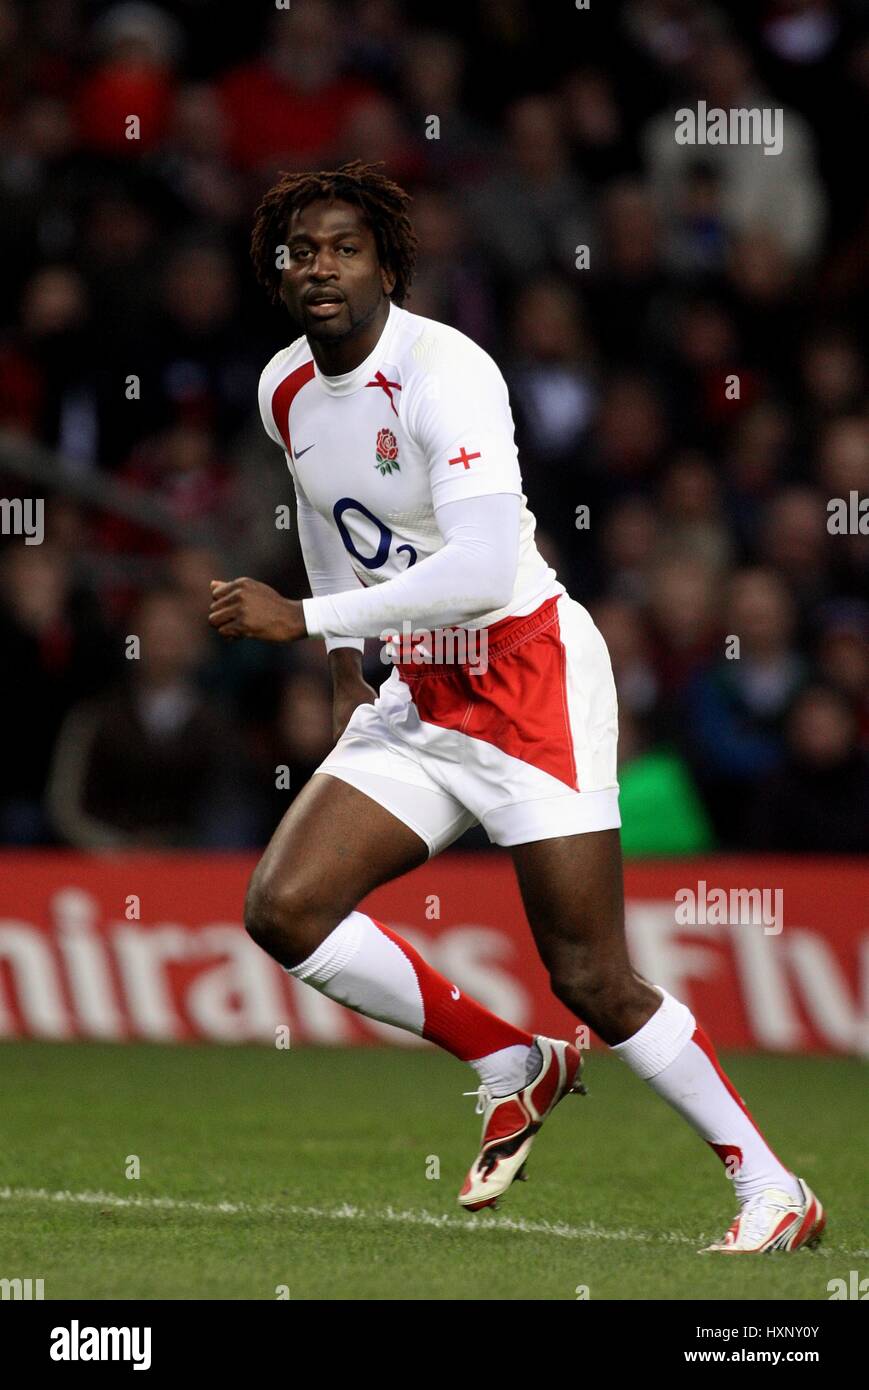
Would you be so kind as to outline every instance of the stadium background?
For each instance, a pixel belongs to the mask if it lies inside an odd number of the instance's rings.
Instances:
[[[869,209],[861,152],[869,98],[869,40],[863,3],[799,0],[741,6],[661,0],[539,8],[524,0],[443,5],[295,0],[290,8],[209,4],[0,3],[0,497],[45,499],[45,542],[0,536],[0,1036],[65,1043],[69,1064],[27,1042],[3,1048],[10,1099],[39,1073],[49,1115],[100,1078],[123,1093],[148,1066],[131,1049],[69,1049],[67,1039],[269,1041],[285,1018],[297,1043],[409,1042],[300,989],[243,941],[240,903],[255,854],[330,745],[329,682],[322,645],[223,644],[206,626],[209,579],[248,572],[293,597],[308,593],[295,535],[274,525],[293,488],[255,410],[259,370],[294,331],[255,284],[247,253],[253,209],[277,170],[332,166],[349,157],[377,160],[412,192],[421,254],[409,309],[455,324],[493,354],[509,382],[525,483],[541,546],[570,590],[591,609],[610,646],[620,697],[620,772],[631,942],[651,974],[686,997],[722,1045],[788,1053],[837,1052],[842,1068],[867,1051],[859,964],[869,882],[869,536],[829,533],[828,500],[869,495],[866,321]],[[505,860],[473,832],[457,854],[420,870],[377,898],[378,910],[494,1007],[543,1028],[571,1028],[535,962]],[[675,145],[674,110],[702,98],[713,106],[782,106],[784,150]],[[782,935],[744,926],[677,928],[673,892],[702,880],[711,886],[784,889]],[[428,1049],[367,1052],[372,1089],[441,1075]],[[751,1083],[797,1133],[802,1086],[820,1086],[820,1073],[788,1071],[783,1090]],[[823,1073],[833,1136],[845,1133],[857,1071]],[[10,1161],[9,1184],[73,1181],[55,1153],[48,1164]],[[21,1155],[45,1142],[39,1111],[12,1128]],[[387,672],[369,643],[366,674],[376,685]],[[266,1111],[258,1060],[243,1075]],[[174,1063],[161,1060],[168,1095],[180,1095]],[[111,1260],[86,1287],[114,1288]],[[141,658],[125,659],[130,634],[140,637]],[[275,768],[287,766],[290,790],[276,790]],[[792,1055],[763,1065],[812,1067]],[[93,1187],[91,1151],[78,1185]],[[310,1095],[309,1124],[326,1123]]]

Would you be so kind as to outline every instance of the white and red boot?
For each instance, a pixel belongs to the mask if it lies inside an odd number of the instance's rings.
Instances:
[[[764,1253],[778,1250],[791,1252],[803,1247],[813,1248],[819,1244],[826,1224],[826,1216],[822,1205],[802,1179],[797,1179],[801,1195],[799,1200],[778,1189],[767,1189],[746,1202],[721,1241],[707,1247],[699,1253]]]
[[[478,1097],[477,1113],[483,1114],[481,1150],[468,1173],[458,1198],[459,1203],[467,1210],[474,1211],[496,1206],[498,1197],[506,1191],[514,1180],[524,1180],[524,1167],[530,1148],[543,1122],[565,1095],[572,1093],[586,1094],[581,1078],[582,1058],[578,1049],[570,1043],[537,1035],[534,1040],[542,1055],[542,1064],[533,1080],[517,1091],[502,1097],[493,1097],[483,1084],[475,1093]]]

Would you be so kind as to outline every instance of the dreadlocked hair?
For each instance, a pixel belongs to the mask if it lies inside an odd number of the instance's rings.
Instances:
[[[353,160],[335,170],[295,174],[284,173],[265,196],[256,211],[251,243],[251,256],[257,278],[275,303],[279,302],[281,274],[276,264],[276,249],[285,243],[291,214],[314,201],[339,199],[354,204],[360,208],[374,235],[380,264],[395,275],[395,285],[390,297],[399,307],[403,304],[410,288],[416,258],[417,240],[409,216],[410,195],[396,183],[378,171],[379,165]]]

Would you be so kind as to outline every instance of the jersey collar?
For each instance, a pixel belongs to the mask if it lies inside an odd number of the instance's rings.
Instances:
[[[388,315],[380,336],[374,348],[365,360],[349,373],[329,376],[322,373],[313,361],[314,373],[321,388],[329,395],[337,396],[350,394],[363,387],[371,380],[374,371],[388,349],[401,312],[394,303],[390,300]]]

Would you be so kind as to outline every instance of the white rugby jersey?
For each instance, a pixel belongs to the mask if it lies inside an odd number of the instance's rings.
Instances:
[[[296,489],[303,554],[315,597],[303,603],[308,634],[326,636],[328,646],[357,644],[337,639],[381,635],[391,618],[388,581],[407,575],[399,589],[414,596],[414,611],[403,614],[410,622],[438,616],[444,566],[437,584],[427,585],[425,561],[444,546],[435,511],[445,504],[506,493],[520,498],[518,561],[511,599],[499,609],[470,615],[464,626],[487,626],[503,617],[530,613],[548,597],[565,591],[534,544],[535,521],[523,494],[506,382],[492,358],[464,334],[449,326],[391,305],[384,329],[372,353],[353,372],[327,377],[319,371],[304,335],[276,354],[261,374],[259,407],[268,436],[283,448]],[[348,591],[344,604],[326,596]],[[410,568],[422,566],[411,584]]]

